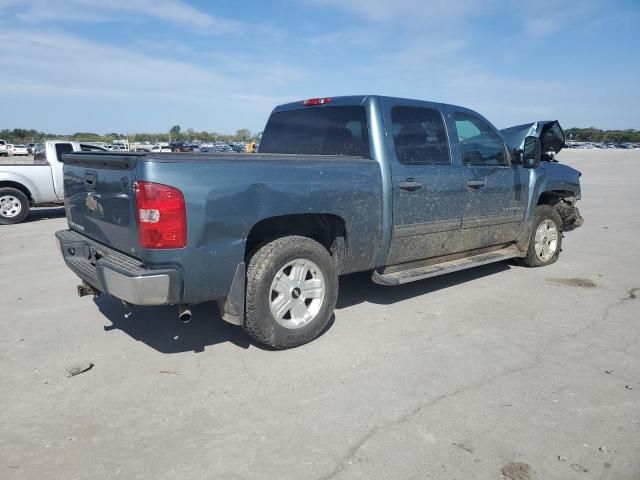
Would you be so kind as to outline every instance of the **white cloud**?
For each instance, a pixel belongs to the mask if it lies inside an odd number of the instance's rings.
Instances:
[[[236,20],[223,18],[202,11],[180,0],[25,0],[21,1],[9,0],[0,0],[0,12],[4,11],[5,16],[11,11],[15,12],[15,17],[20,21],[25,23],[36,24],[58,21],[68,22],[73,21],[96,22],[116,21],[120,22],[133,19],[137,17],[148,18],[193,29],[201,33],[217,34],[238,33],[246,30],[246,23]]]
[[[396,22],[411,25],[418,23],[435,26],[446,20],[455,21],[472,14],[489,10],[493,4],[493,0],[431,0],[307,0],[307,3],[349,11],[367,20],[383,23]]]
[[[115,95],[126,94],[147,95],[164,94],[195,95],[212,85],[225,84],[224,78],[187,63],[170,59],[150,57],[125,49],[93,42],[71,35],[33,30],[1,30],[0,43],[13,46],[0,57],[0,69],[4,72],[3,77],[5,85],[13,79],[16,89],[37,90],[36,86],[66,94],[74,91],[79,97],[89,91],[94,95]],[[186,83],[190,88],[185,90],[180,86]]]
[[[541,37],[549,35],[558,31],[562,28],[562,21],[556,16],[548,16],[546,17],[539,17],[528,20],[525,24],[525,29],[528,34],[533,37]]]
[[[581,19],[563,16],[588,10],[573,8],[564,0],[551,12],[514,4],[502,8],[501,15],[512,20],[506,29],[482,35],[487,23],[478,28],[477,22],[493,16],[497,4],[468,0],[456,5],[440,0],[299,0],[328,9],[330,16],[351,12],[361,21],[319,22],[301,28],[308,37],[300,37],[294,28],[284,37],[265,20],[261,26],[244,31],[231,40],[190,35],[193,31],[225,31],[215,26],[224,19],[200,11],[182,1],[114,0],[0,0],[0,18],[23,15],[21,22],[8,21],[0,32],[0,44],[8,46],[0,57],[0,104],[19,106],[0,121],[44,129],[32,122],[58,122],[82,130],[97,128],[114,129],[157,130],[176,123],[200,129],[231,131],[243,126],[259,130],[274,104],[310,97],[373,93],[455,103],[475,108],[501,127],[545,117],[566,117],[585,101],[572,91],[584,92],[585,79],[577,73],[554,76],[553,66],[542,65],[537,47],[559,28],[585,28]],[[160,28],[144,30],[125,46],[117,46],[59,31],[70,26],[54,19],[67,20],[71,14],[84,21],[118,21],[135,18]],[[534,53],[541,69],[520,69],[522,59]],[[167,35],[166,21],[184,28],[180,35]],[[40,108],[36,116],[34,106],[69,106],[62,113]],[[587,120],[572,118],[569,123],[578,124]],[[586,79],[591,66],[585,65]],[[604,99],[600,110],[607,110]]]
[[[555,34],[572,25],[577,23],[583,26],[597,21],[602,17],[603,11],[597,11],[599,6],[597,0],[583,0],[579,2],[575,2],[570,0],[556,0],[551,9],[540,9],[537,5],[524,3],[516,12],[523,19],[524,31],[530,37],[534,39],[538,39]]]
[[[162,130],[165,124],[180,124],[208,130],[231,131],[241,126],[257,130],[262,128],[267,115],[276,103],[281,103],[290,96],[291,87],[305,78],[305,72],[282,63],[262,64],[248,59],[246,64],[205,62],[201,65],[165,56],[153,56],[138,52],[131,47],[115,47],[72,35],[36,29],[0,30],[0,45],[11,45],[0,58],[0,102],[5,106],[15,103],[69,105],[63,110],[39,109],[37,115],[33,116],[33,109],[13,111],[12,116],[0,118],[6,126],[27,125],[52,131],[60,131],[60,125],[83,131],[90,129],[152,131]]]
[[[341,48],[347,47],[370,46],[374,45],[379,39],[375,32],[373,32],[369,29],[352,29],[354,30],[342,31],[336,31],[319,34],[308,38],[307,41],[312,47],[335,47],[337,46]]]

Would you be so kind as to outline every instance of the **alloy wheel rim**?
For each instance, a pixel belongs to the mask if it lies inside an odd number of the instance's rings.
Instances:
[[[20,201],[15,197],[11,195],[6,195],[1,197],[0,198],[0,215],[6,218],[12,218],[18,216],[22,210],[22,206]]]
[[[558,245],[558,239],[559,235],[557,226],[551,219],[545,219],[537,228],[535,236],[535,252],[538,259],[543,262],[550,260],[556,252]]]
[[[300,328],[308,324],[317,316],[323,304],[325,295],[325,280],[321,269],[313,262],[307,259],[296,259],[288,263],[280,269],[273,279],[269,293],[269,303],[272,316],[277,323],[286,328],[293,329]]]

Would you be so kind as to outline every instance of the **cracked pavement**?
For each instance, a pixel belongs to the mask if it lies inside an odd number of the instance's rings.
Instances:
[[[640,188],[640,151],[564,151],[558,158],[582,171],[584,227],[566,235],[560,260],[549,268],[527,269],[505,262],[393,288],[374,285],[365,273],[343,277],[335,322],[320,339],[298,349],[281,352],[267,351],[250,342],[242,331],[219,320],[214,305],[196,306],[192,323],[182,326],[172,308],[126,309],[112,299],[77,298],[77,279],[63,266],[52,233],[66,225],[62,209],[38,210],[26,224],[0,228],[0,377],[2,388],[0,416],[0,479],[83,479],[110,478],[143,479],[504,479],[503,472],[519,472],[531,479],[640,479],[640,255]],[[90,370],[69,378],[65,369],[83,362],[95,364]]]

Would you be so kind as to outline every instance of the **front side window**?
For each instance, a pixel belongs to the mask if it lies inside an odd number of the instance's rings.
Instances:
[[[500,138],[486,122],[474,116],[463,113],[455,113],[454,118],[459,142],[462,152],[464,164],[469,165],[492,166],[503,166],[508,164],[505,154],[503,142]]]
[[[367,118],[365,108],[361,106],[330,106],[328,107],[309,107],[279,112],[272,114],[265,128],[259,149],[260,153],[302,154],[317,155],[348,155],[369,158],[369,144]]]
[[[401,163],[408,164],[450,164],[450,158],[449,147],[443,118],[439,111],[433,109],[418,107],[399,106],[393,108],[391,113],[393,133],[396,156]]]

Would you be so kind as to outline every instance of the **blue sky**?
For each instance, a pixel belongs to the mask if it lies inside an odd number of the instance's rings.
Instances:
[[[640,0],[529,1],[459,0],[275,0],[271,1],[103,0],[0,0],[0,46],[0,128],[34,128],[50,132],[70,133],[80,131],[132,133],[166,131],[175,123],[187,128],[228,133],[244,127],[259,132],[275,104],[309,97],[372,93],[455,103],[478,110],[501,128],[537,119],[558,118],[564,127],[640,128]]]

